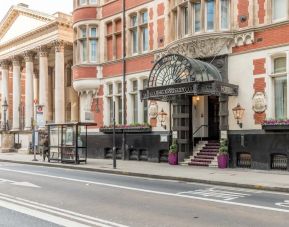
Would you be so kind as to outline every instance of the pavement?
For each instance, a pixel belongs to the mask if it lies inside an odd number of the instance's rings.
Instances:
[[[33,155],[13,153],[0,153],[0,162],[8,162],[24,164],[46,166],[63,168],[98,172],[119,174],[122,175],[144,177],[159,179],[175,180],[180,181],[202,183],[216,185],[265,190],[289,193],[289,171],[276,171],[270,170],[270,171],[246,169],[230,169],[232,168],[223,169],[203,167],[184,166],[176,165],[178,166],[173,166],[166,163],[158,163],[134,161],[129,161],[117,160],[117,168],[113,170],[112,160],[104,159],[88,159],[86,164],[82,163],[78,165],[74,164],[66,164],[54,162],[49,163],[42,161],[42,157],[38,155],[36,156],[39,161],[32,161]]]

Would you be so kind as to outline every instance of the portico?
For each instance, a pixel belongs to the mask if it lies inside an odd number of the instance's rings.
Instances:
[[[44,121],[47,122],[63,123],[69,121],[78,121],[78,114],[78,95],[71,86],[71,68],[73,56],[72,39],[73,35],[71,25],[71,16],[61,13],[57,13],[53,15],[49,15],[34,11],[23,5],[12,6],[5,18],[0,25],[0,62],[1,66],[0,71],[2,76],[1,81],[1,107],[6,98],[8,105],[7,118],[9,125],[9,129],[14,132],[19,134],[26,131],[26,134],[31,134],[32,125],[32,121],[34,113],[35,103],[43,106]],[[4,125],[4,114],[2,109],[1,114],[1,125]],[[24,24],[20,21],[25,21],[30,23]]]

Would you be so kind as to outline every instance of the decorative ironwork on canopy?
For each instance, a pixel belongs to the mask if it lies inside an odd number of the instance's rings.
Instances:
[[[224,82],[222,82],[222,76],[216,67],[211,64],[198,60],[188,58],[178,54],[169,54],[160,59],[154,66],[150,74],[147,88],[141,91],[141,99],[159,100],[166,101],[170,100],[179,95],[212,95],[216,96],[225,95],[234,96],[238,95],[238,86]]]
[[[195,59],[191,59],[181,55],[177,54],[169,54],[160,59],[154,66],[150,74],[148,83],[148,87],[156,87],[177,84],[181,83],[196,82],[213,81],[211,80],[218,81],[222,81],[221,75],[217,68],[211,64]]]

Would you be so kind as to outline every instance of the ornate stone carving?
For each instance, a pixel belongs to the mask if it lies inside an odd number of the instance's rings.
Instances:
[[[212,57],[225,53],[221,53],[224,48],[228,48],[233,40],[233,38],[231,37],[222,37],[208,38],[204,38],[202,39],[198,37],[194,37],[194,38],[186,41],[182,40],[181,41],[167,47],[165,51],[156,54],[155,56],[155,60],[159,60],[162,57],[168,54],[179,54],[192,58],[205,58]]]
[[[29,51],[25,51],[23,55],[24,57],[25,62],[33,62],[34,54],[33,52]]]
[[[36,48],[38,53],[40,57],[48,57],[49,49],[47,46],[40,46]]]
[[[54,43],[53,44],[55,48],[56,53],[57,52],[63,52],[64,50],[64,41],[60,40],[56,40],[52,42]]]
[[[13,66],[21,66],[21,64],[20,57],[18,56],[12,56],[11,58]]]
[[[264,92],[256,92],[253,97],[252,100],[252,108],[255,113],[263,113],[267,108],[266,96]]]
[[[156,119],[158,115],[158,106],[156,101],[151,101],[149,105],[149,112],[148,110],[149,114],[149,117],[153,119]]]
[[[8,70],[9,68],[9,61],[5,60],[1,61],[0,63],[3,70]]]
[[[235,46],[239,46],[248,45],[254,43],[254,38],[255,40],[254,33],[255,32],[245,32],[247,33],[243,33],[235,35],[234,42],[235,42]]]

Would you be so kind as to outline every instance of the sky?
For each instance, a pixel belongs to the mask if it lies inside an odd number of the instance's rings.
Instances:
[[[72,13],[73,7],[73,0],[0,0],[1,4],[0,11],[0,22],[6,14],[12,5],[16,5],[20,3],[24,3],[28,5],[30,9],[35,10],[42,12],[49,13],[47,14],[52,14],[56,12]]]

